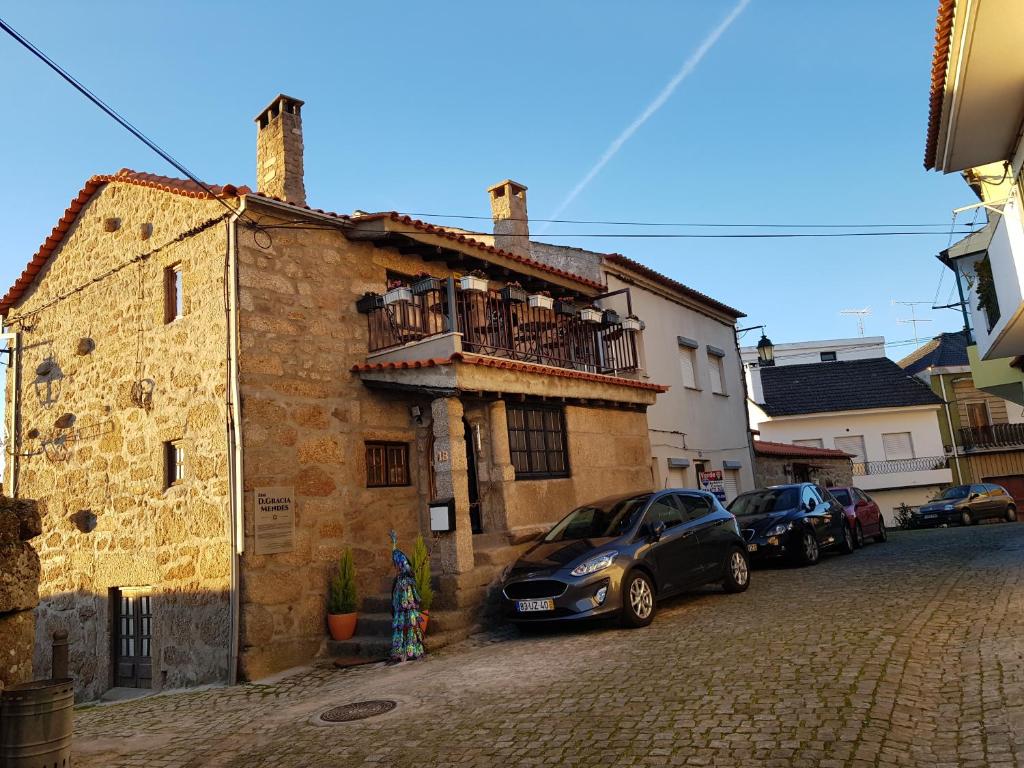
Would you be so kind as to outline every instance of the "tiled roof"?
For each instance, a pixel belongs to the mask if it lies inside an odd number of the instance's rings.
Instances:
[[[939,0],[935,36],[935,44],[931,71],[929,101],[929,112],[924,162],[925,169],[933,169],[935,165],[939,127],[945,91],[952,31],[955,14],[956,0]]]
[[[943,402],[931,389],[918,379],[909,375],[895,362],[887,358],[870,359],[765,367],[759,369],[765,403],[760,406],[771,417],[830,412],[924,405],[937,405]]]
[[[898,362],[898,365],[911,375],[915,375],[921,371],[931,367],[969,366],[969,362],[967,353],[968,339],[964,331],[952,333],[943,333],[937,336]]]
[[[519,263],[569,279],[592,288],[603,290],[605,286],[603,284],[530,258],[524,257],[480,241],[446,227],[436,225],[392,211],[362,215],[352,218],[353,223],[387,218],[392,221],[406,225],[423,232],[440,236]]]
[[[640,274],[649,279],[686,295],[700,302],[713,307],[735,318],[747,317],[744,313],[712,298],[652,269],[641,263],[620,254],[615,253],[606,255],[607,260],[614,264],[620,265]]]
[[[756,454],[760,456],[790,458],[825,458],[848,459],[852,456],[840,450],[797,445],[760,440],[753,440],[753,447]]]
[[[514,371],[542,374],[623,386],[659,392],[668,392],[668,386],[638,381],[631,379],[523,362],[509,359],[484,356],[468,353],[455,353],[446,358],[432,358],[419,360],[376,363],[365,363],[353,365],[351,371],[356,373],[392,370],[404,370],[424,368],[461,363]]]
[[[197,199],[229,198],[249,194],[249,187],[229,185],[209,185],[209,192],[192,181],[146,173],[137,172],[124,168],[116,174],[96,175],[89,179],[69,205],[49,236],[31,259],[21,275],[0,300],[0,316],[6,317],[10,309],[31,285],[69,230],[78,214],[101,187],[108,183],[123,183],[152,188],[174,194]]]

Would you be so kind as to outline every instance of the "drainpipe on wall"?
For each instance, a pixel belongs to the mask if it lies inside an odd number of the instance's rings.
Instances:
[[[19,377],[18,340],[19,333],[15,332],[2,332],[0,336],[0,340],[5,340],[9,351],[8,360],[8,375],[11,379],[7,383],[12,395],[9,411],[7,415],[6,438],[9,442],[5,447],[5,469],[9,480],[3,485],[9,498],[17,498],[17,481],[18,443],[16,436],[20,398],[19,393],[20,384]]]
[[[228,220],[228,238],[225,271],[227,328],[228,418],[227,431],[228,442],[230,543],[231,551],[230,574],[230,627],[228,673],[228,683],[237,684],[238,661],[240,640],[240,557],[244,551],[244,507],[242,463],[241,415],[239,389],[237,292],[238,288],[237,239],[237,221],[245,209],[246,199],[242,196],[238,211]]]
[[[943,376],[939,374],[941,392],[944,403],[944,408],[946,416],[948,428],[950,433],[954,460],[956,464],[959,484],[963,484],[964,482],[957,446],[957,436],[954,432],[949,405],[946,395],[945,381]]]

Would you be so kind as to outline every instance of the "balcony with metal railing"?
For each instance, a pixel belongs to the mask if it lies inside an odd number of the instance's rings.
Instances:
[[[875,461],[853,462],[852,467],[855,485],[865,490],[880,490],[892,488],[934,485],[940,485],[952,482],[952,474],[947,456],[933,456]]]
[[[1019,448],[1024,448],[1024,424],[995,424],[973,427],[960,427],[959,432],[959,442],[965,451],[980,451]]]

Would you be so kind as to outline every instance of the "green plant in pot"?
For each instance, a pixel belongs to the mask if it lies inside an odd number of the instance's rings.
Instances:
[[[420,597],[420,609],[423,616],[422,629],[425,633],[429,618],[429,611],[434,597],[431,582],[430,553],[421,534],[416,540],[411,559],[411,563],[416,587]]]
[[[353,636],[356,627],[358,596],[356,582],[356,571],[351,549],[346,549],[340,557],[337,570],[330,582],[328,598],[328,613],[327,618],[330,635],[335,640],[348,640]]]

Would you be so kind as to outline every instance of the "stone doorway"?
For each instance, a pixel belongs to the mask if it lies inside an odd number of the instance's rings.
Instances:
[[[114,674],[113,687],[152,688],[152,662],[151,655],[152,633],[152,597],[147,588],[122,587],[111,590],[111,614],[113,619],[111,636]]]
[[[477,448],[473,428],[467,419],[463,418],[465,447],[466,445],[468,491],[471,528],[473,534],[479,534],[483,532],[478,476],[477,465]]]

